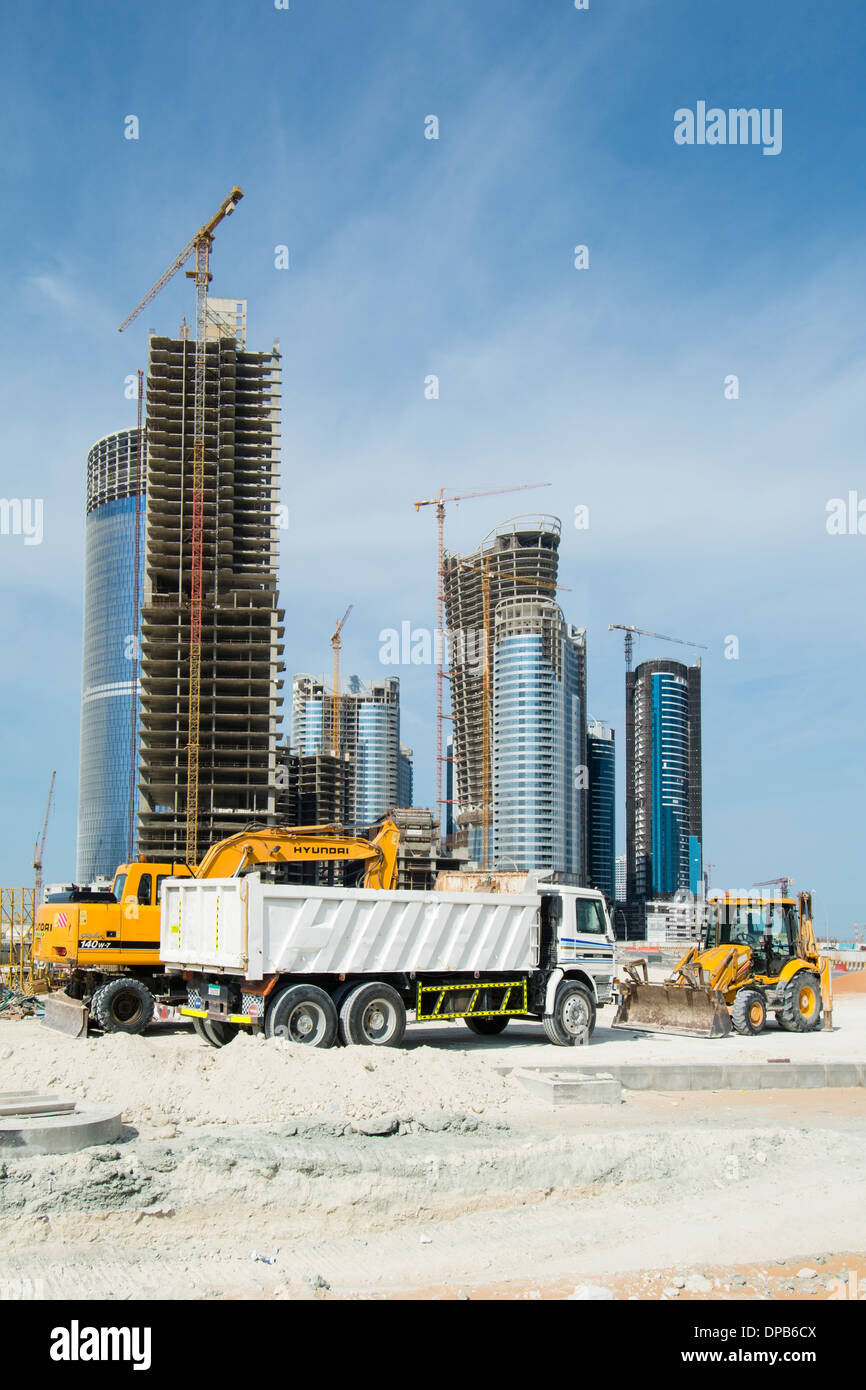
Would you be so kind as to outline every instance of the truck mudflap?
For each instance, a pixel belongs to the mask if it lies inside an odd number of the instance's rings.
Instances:
[[[73,1038],[87,1035],[89,1012],[86,1006],[82,1001],[74,999],[63,990],[51,992],[45,997],[44,1004],[43,1026]]]
[[[732,1031],[731,1017],[723,995],[720,991],[689,984],[650,984],[647,979],[646,961],[638,960],[625,966],[628,979],[616,981],[621,1000],[612,1024],[614,1028],[705,1037],[727,1037]],[[643,976],[638,972],[643,966]]]

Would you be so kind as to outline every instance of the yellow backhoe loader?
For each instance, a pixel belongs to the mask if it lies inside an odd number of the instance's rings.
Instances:
[[[159,959],[161,887],[166,877],[227,878],[277,865],[357,863],[364,867],[361,887],[386,890],[396,886],[399,828],[388,818],[367,834],[354,833],[333,825],[280,828],[252,827],[211,846],[193,873],[187,865],[139,860],[116,869],[111,898],[94,894],[86,901],[42,904],[37,911],[34,935],[34,958],[49,967],[53,977],[62,976],[65,987],[46,996],[44,1024],[73,1037],[85,1035],[91,1021],[105,1032],[140,1033],[151,1022],[158,1004],[186,1003],[186,985],[178,977],[167,975]]]
[[[818,954],[812,923],[811,893],[800,893],[797,898],[720,896],[709,902],[702,945],[692,945],[663,984],[649,983],[646,959],[639,957],[625,967],[626,979],[616,981],[621,1000],[613,1022],[614,1028],[713,1037],[728,1036],[733,1030],[745,1035],[761,1033],[771,1011],[782,1030],[802,1032],[818,1029],[823,1014],[825,1030],[832,1027],[832,990],[829,960]]]

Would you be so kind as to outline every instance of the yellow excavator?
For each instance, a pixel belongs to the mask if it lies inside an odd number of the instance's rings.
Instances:
[[[798,1033],[818,1029],[823,1015],[824,1029],[832,1029],[832,987],[829,960],[818,953],[812,922],[811,893],[799,893],[797,897],[720,896],[709,901],[703,942],[688,949],[664,984],[649,983],[646,959],[639,957],[625,967],[626,979],[616,981],[621,1000],[613,1022],[614,1028],[709,1037],[728,1036],[732,1030],[748,1036],[764,1031],[770,1011],[781,1029]]]
[[[158,1008],[186,1002],[185,982],[165,972],[159,958],[161,889],[167,877],[226,878],[278,865],[358,863],[363,869],[361,887],[386,890],[396,887],[399,828],[389,818],[367,833],[355,833],[337,825],[278,828],[252,827],[211,846],[194,872],[185,864],[140,860],[117,867],[109,899],[105,894],[75,894],[75,901],[46,903],[38,908],[34,933],[34,955],[64,987],[46,995],[44,1021],[47,1026],[73,1037],[85,1035],[91,1022],[105,1032],[142,1033]]]

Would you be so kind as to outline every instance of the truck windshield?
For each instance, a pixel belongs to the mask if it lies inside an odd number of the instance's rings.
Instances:
[[[576,930],[578,934],[606,934],[606,924],[599,900],[577,898],[576,903]]]

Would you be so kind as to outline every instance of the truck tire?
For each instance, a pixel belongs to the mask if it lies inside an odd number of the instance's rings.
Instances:
[[[808,970],[799,970],[790,980],[786,987],[781,1009],[777,1015],[777,1019],[784,1031],[801,1032],[813,1031],[820,1025],[822,1010],[822,1002],[819,976]]]
[[[239,1031],[239,1025],[230,1023],[223,1020],[205,1019],[194,1017],[193,1021],[195,1032],[199,1038],[213,1048],[219,1048],[226,1045],[234,1039]]]
[[[340,1037],[344,1044],[398,1047],[402,1044],[406,1026],[406,1011],[402,1000],[395,989],[383,982],[359,983],[344,997],[339,1014]]]
[[[503,1032],[508,1024],[510,1017],[480,1017],[467,1016],[463,1020],[469,1030],[478,1036],[494,1036]]]
[[[766,1025],[766,1001],[759,990],[744,988],[737,993],[731,1009],[731,1019],[734,1030],[743,1035],[756,1035],[763,1031]]]
[[[589,989],[579,981],[565,979],[559,985],[556,992],[553,1013],[543,1015],[543,1027],[548,1040],[557,1045],[566,1046],[578,1044],[584,1035],[588,1038],[592,1034],[595,1024],[595,1005]]]
[[[301,984],[286,986],[276,994],[266,1011],[265,1032],[268,1038],[280,1037],[292,1043],[318,1047],[331,1047],[337,1039],[338,1017],[332,999],[324,990],[312,985]]]
[[[103,985],[95,992],[90,1005],[91,1016],[104,1033],[122,1033],[134,1035],[142,1033],[153,1018],[155,1002],[150,990],[136,978],[119,977]]]

